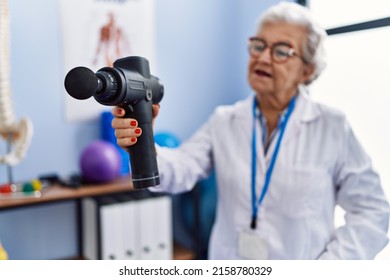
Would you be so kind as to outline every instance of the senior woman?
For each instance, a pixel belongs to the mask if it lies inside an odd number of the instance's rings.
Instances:
[[[218,204],[209,246],[209,259],[372,259],[388,242],[389,205],[382,190],[378,174],[373,170],[370,159],[356,138],[344,115],[336,110],[312,101],[308,95],[306,86],[316,79],[325,66],[323,47],[325,32],[312,18],[308,9],[294,3],[281,2],[267,10],[260,18],[256,34],[249,39],[248,81],[255,94],[230,106],[219,106],[206,123],[187,141],[179,149],[171,150],[167,148],[157,147],[161,184],[153,189],[175,193],[190,190],[198,180],[205,178],[212,170],[216,171],[218,190]],[[131,119],[123,119],[124,110],[118,107],[112,109],[115,117],[111,125],[115,128],[118,145],[124,147],[135,144],[138,136],[142,133]],[[336,204],[345,210],[345,225],[335,229],[334,212]],[[155,106],[154,111],[157,116],[159,107]]]

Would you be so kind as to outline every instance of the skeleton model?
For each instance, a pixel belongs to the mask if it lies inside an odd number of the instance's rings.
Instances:
[[[0,164],[6,164],[8,168],[8,174],[10,183],[12,183],[11,167],[19,163],[24,158],[30,143],[33,132],[32,122],[26,118],[22,118],[16,123],[12,104],[10,82],[9,47],[9,10],[7,0],[0,0],[0,139],[7,142],[7,147],[5,152],[0,150]]]

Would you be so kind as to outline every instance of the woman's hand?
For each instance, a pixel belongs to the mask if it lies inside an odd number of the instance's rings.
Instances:
[[[115,130],[115,135],[117,139],[117,144],[123,148],[127,149],[126,148],[133,145],[137,142],[137,138],[142,134],[142,130],[138,126],[137,120],[129,118],[122,118],[125,114],[125,110],[117,106],[113,108],[112,113],[114,117],[111,125]],[[152,104],[153,114],[153,119],[152,121],[154,125],[154,121],[158,114],[160,106],[159,104]]]

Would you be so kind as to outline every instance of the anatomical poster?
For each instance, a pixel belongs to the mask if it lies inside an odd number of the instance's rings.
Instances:
[[[154,42],[154,0],[60,0],[63,54],[64,78],[69,71],[75,67],[84,66],[95,72],[106,66],[112,67],[112,63],[117,59],[129,56],[142,56],[148,60],[152,69],[156,72]],[[65,120],[70,121],[86,121],[98,118],[102,110],[111,110],[106,106],[101,105],[92,97],[85,100],[78,100],[68,95],[64,89],[64,104]]]

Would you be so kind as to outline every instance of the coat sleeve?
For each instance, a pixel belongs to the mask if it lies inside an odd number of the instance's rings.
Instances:
[[[191,190],[198,181],[206,178],[211,172],[213,163],[212,154],[212,146],[211,127],[214,118],[212,116],[192,137],[183,143],[180,147],[175,149],[163,147],[157,147],[157,157],[160,176],[160,185],[149,189],[153,191],[162,191],[172,193],[178,193]]]
[[[336,229],[334,237],[328,245],[324,253],[320,257],[320,259],[373,259],[385,246],[388,242],[388,238],[387,234],[389,223],[389,215],[390,211],[389,204],[382,189],[380,179],[377,173],[373,170],[370,158],[359,143],[347,121],[345,119],[344,126],[343,139],[341,147],[340,158],[335,171],[336,199],[336,203],[345,210],[345,225]]]

